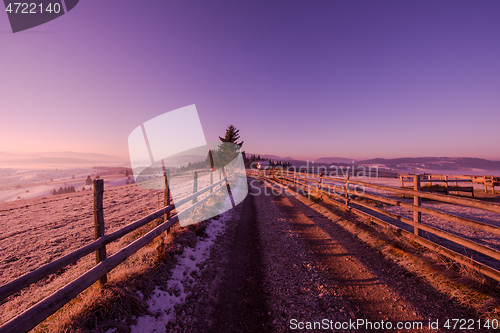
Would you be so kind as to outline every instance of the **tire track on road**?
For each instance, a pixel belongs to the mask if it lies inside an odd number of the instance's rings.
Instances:
[[[221,332],[222,328],[226,332],[253,332],[257,330],[261,332],[269,331],[268,323],[269,319],[268,311],[263,289],[263,269],[260,239],[259,225],[256,220],[256,210],[253,195],[248,195],[242,203],[240,218],[237,222],[235,233],[228,255],[228,259],[223,279],[218,291],[218,301],[212,314],[213,319],[208,332]]]

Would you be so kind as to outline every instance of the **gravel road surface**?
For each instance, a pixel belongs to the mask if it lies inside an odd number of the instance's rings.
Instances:
[[[390,261],[342,228],[337,222],[344,218],[342,214],[325,216],[311,206],[311,202],[304,198],[282,192],[278,195],[265,195],[272,193],[269,185],[250,178],[249,194],[245,200],[235,208],[234,219],[215,243],[186,302],[176,309],[176,320],[168,324],[166,332],[286,332],[306,330],[317,322],[315,331],[326,330],[341,332],[369,332],[366,321],[381,325],[382,320],[386,328],[372,331],[388,331],[388,322],[392,325],[392,331],[424,332],[435,331],[428,328],[429,321],[439,320],[440,331],[451,332],[442,328],[445,320],[454,318],[477,319],[473,314],[398,265]],[[414,326],[416,322],[422,322],[422,328],[397,329],[398,321]],[[364,319],[364,326],[346,325]]]

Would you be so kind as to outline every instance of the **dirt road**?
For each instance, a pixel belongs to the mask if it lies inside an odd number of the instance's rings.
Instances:
[[[364,332],[375,331],[403,331],[416,332],[437,331],[429,328],[429,320],[434,324],[437,319],[440,330],[445,332],[460,331],[443,329],[446,319],[476,319],[474,315],[395,263],[391,262],[339,226],[342,214],[329,214],[328,218],[313,208],[306,199],[285,194],[272,195],[269,186],[251,179],[250,194],[236,209],[235,218],[213,248],[186,303],[177,309],[177,321],[169,324],[166,330],[188,332],[286,332],[309,328],[319,330]]]

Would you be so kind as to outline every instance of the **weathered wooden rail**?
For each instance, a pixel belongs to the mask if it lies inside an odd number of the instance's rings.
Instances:
[[[438,192],[444,193],[447,195],[451,192],[456,192],[457,194],[460,192],[466,192],[471,193],[474,199],[474,191],[473,182],[472,178],[465,176],[454,176],[450,177],[446,175],[429,174],[425,174],[418,177],[421,184],[421,190],[429,192]],[[401,188],[406,187],[406,183],[413,185],[414,181],[414,175],[401,174],[400,176]],[[441,186],[433,187],[436,182],[439,186],[442,182],[445,185]],[[460,186],[459,183],[466,183],[465,186]],[[422,184],[426,184],[426,186],[422,186]]]
[[[489,187],[490,188],[492,189],[492,193],[495,193],[495,186],[500,186],[500,179],[496,178],[492,176],[484,176],[483,180],[483,184],[485,188],[485,192],[487,192]]]
[[[500,251],[430,225],[422,223],[422,214],[426,214],[493,234],[500,235],[500,227],[428,208],[421,206],[421,199],[428,199],[440,202],[465,206],[497,213],[500,213],[500,205],[469,198],[449,196],[421,191],[421,182],[419,174],[413,176],[413,189],[392,187],[351,179],[347,174],[345,178],[327,177],[317,174],[299,173],[281,170],[269,170],[265,171],[247,170],[249,175],[258,178],[276,182],[288,186],[294,186],[297,192],[307,196],[319,198],[342,209],[363,217],[399,235],[403,236],[461,264],[474,269],[491,278],[500,282],[500,271],[494,268],[423,237],[422,231],[438,236],[451,242],[478,252],[496,260],[500,261]],[[402,207],[413,211],[413,219],[398,215],[376,206],[363,198],[376,202]],[[363,207],[369,210],[399,221],[413,227],[413,233],[400,228],[356,207]],[[413,204],[371,193],[364,191],[365,187],[414,198]]]
[[[198,191],[196,172],[195,177],[194,193],[176,202],[177,208],[192,201],[191,206],[171,217],[170,214],[176,207],[170,203],[170,190],[168,186],[168,174],[164,173],[166,188],[164,192],[164,207],[108,235],[104,235],[103,194],[104,190],[103,180],[94,180],[94,205],[95,241],[35,270],[24,275],[0,287],[0,301],[18,292],[36,282],[75,262],[79,259],[94,252],[96,253],[96,265],[81,276],[2,325],[0,329],[0,333],[14,332],[18,333],[27,332],[54,313],[79,294],[97,281],[102,285],[107,282],[107,273],[166,231],[183,217],[188,214],[214,196],[233,175],[226,177],[214,183],[212,176],[210,185]],[[112,256],[106,258],[106,245],[160,218],[165,221]],[[201,200],[197,198],[210,191],[211,192]]]

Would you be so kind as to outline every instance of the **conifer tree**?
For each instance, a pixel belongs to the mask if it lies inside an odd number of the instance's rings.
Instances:
[[[226,130],[225,136],[224,138],[220,137],[218,138],[222,141],[220,142],[229,142],[237,145],[241,148],[244,142],[238,143],[237,140],[239,140],[240,136],[239,135],[239,130],[237,129],[231,124]]]
[[[237,129],[231,124],[227,129],[224,137],[219,137],[221,143],[216,151],[213,152],[213,158],[214,166],[219,168],[222,167],[230,162],[235,159],[237,155],[240,151],[241,146],[243,145],[243,141],[237,143],[240,138],[239,134],[239,130]]]

